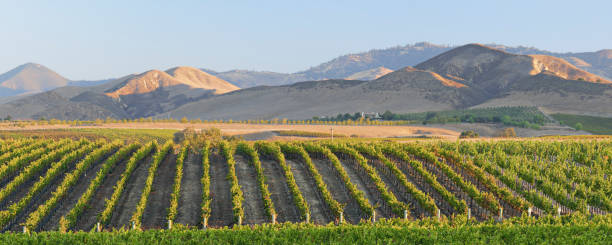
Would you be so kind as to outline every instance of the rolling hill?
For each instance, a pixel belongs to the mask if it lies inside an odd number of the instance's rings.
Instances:
[[[380,67],[384,67],[391,70],[396,70],[408,66],[413,66],[459,46],[438,45],[425,42],[383,49],[376,49],[359,53],[344,55],[303,71],[292,73],[280,73],[264,71],[234,70],[219,72],[203,69],[205,71],[244,88],[262,85],[284,85],[302,81],[330,79],[355,79],[370,80],[375,78],[365,77],[349,77],[355,74]],[[602,50],[594,52],[568,53],[558,53],[524,46],[513,47],[495,44],[486,44],[485,46],[515,54],[530,55],[536,55],[541,54],[561,58],[577,67],[586,71],[603,77],[609,80],[612,79],[612,50]]]
[[[444,52],[414,66],[406,66],[391,72],[386,66],[353,73],[352,67],[366,67],[361,65],[341,67],[332,73],[359,80],[334,79],[299,82],[291,85],[261,86],[242,89],[210,73],[190,67],[178,67],[166,71],[154,70],[127,76],[96,86],[84,87],[67,86],[43,93],[22,97],[0,105],[0,116],[10,115],[14,118],[29,118],[92,119],[104,117],[124,118],[159,117],[218,119],[264,119],[279,118],[300,119],[360,111],[381,111],[390,110],[399,113],[520,105],[538,107],[545,112],[589,115],[612,116],[612,81],[583,70],[564,59],[545,55],[520,55],[478,44],[468,44]],[[372,52],[369,58],[344,57],[358,63],[367,60],[373,61],[381,51]],[[256,75],[249,72],[241,72],[247,80]],[[320,66],[318,74],[333,74]],[[281,78],[280,74],[269,73],[278,83]],[[333,70],[336,65],[324,65]],[[298,76],[306,77],[307,72],[303,72]]]
[[[162,115],[164,116],[212,119],[260,119],[280,118],[301,119],[319,116],[360,111],[379,111],[390,110],[400,112],[415,112],[490,106],[522,105],[537,106],[549,111],[558,112],[569,111],[581,114],[597,114],[612,115],[612,88],[610,81],[582,70],[561,59],[549,56],[533,55],[517,55],[477,44],[469,44],[441,54],[414,67],[407,67],[370,81],[330,80],[305,82],[282,86],[268,86],[246,89],[189,103]],[[586,103],[589,107],[583,108]]]
[[[16,95],[24,93],[30,93],[43,91],[68,85],[69,80],[65,78],[44,66],[33,63],[28,63],[19,66],[5,73],[0,75],[0,96],[7,96]]]
[[[173,109],[183,104],[204,98],[236,90],[240,88],[198,69],[187,67],[177,67],[166,71],[152,70],[139,74],[126,76],[97,86],[83,87],[68,86],[14,100],[0,105],[0,112],[6,115],[10,115],[14,118],[34,118],[83,119],[106,118],[104,117],[123,118],[148,117]]]

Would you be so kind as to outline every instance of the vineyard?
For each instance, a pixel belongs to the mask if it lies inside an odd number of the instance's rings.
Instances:
[[[475,224],[493,224],[518,219],[524,220],[561,219],[577,216],[609,225],[612,208],[612,139],[560,139],[468,141],[415,140],[404,143],[342,139],[318,141],[300,141],[286,142],[205,140],[176,142],[169,140],[135,141],[99,139],[37,138],[20,137],[0,140],[0,228],[3,232],[86,231],[189,229],[255,226],[293,223],[316,229],[317,225],[356,225],[353,229],[362,229],[364,224],[385,224],[398,222],[424,228],[423,222],[454,222],[460,218]]]

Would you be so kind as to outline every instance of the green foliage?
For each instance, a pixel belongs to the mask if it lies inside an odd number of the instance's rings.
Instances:
[[[460,138],[478,138],[479,136],[480,135],[472,130],[468,130],[466,131],[462,131],[459,137]]]
[[[86,190],[79,199],[73,208],[69,212],[66,216],[61,217],[60,222],[60,231],[66,231],[75,225],[77,220],[85,209],[92,198],[96,190],[102,183],[107,174],[111,171],[118,162],[124,159],[132,152],[138,148],[138,144],[132,143],[133,144],[126,145],[122,147],[114,154],[104,161],[103,165],[96,175],[96,176],[90,183]]]
[[[612,135],[612,118],[606,117],[584,116],[580,115],[560,114],[552,114],[552,116],[555,120],[562,121],[562,124],[570,125],[578,130],[583,130],[594,134],[603,135]],[[580,122],[581,127],[580,129],[576,128]]]
[[[168,153],[170,153],[173,148],[173,142],[167,141],[157,152],[153,157],[152,163],[150,165],[147,178],[145,182],[145,186],[142,192],[141,197],[134,213],[131,218],[131,220],[135,225],[137,227],[141,227],[141,220],[148,202],[148,198],[151,191],[155,176],[157,175],[157,169],[160,163],[161,163]]]
[[[114,191],[110,199],[105,199],[105,207],[103,211],[99,214],[98,221],[102,224],[107,224],[110,220],[113,211],[119,199],[122,194],[128,179],[139,162],[147,156],[153,150],[157,147],[157,144],[153,141],[142,147],[137,151],[131,157],[126,164],[126,168],[117,182],[114,187]]]
[[[290,166],[286,163],[284,155],[281,151],[280,147],[276,144],[269,143],[261,141],[260,142],[256,142],[255,146],[259,152],[269,155],[273,156],[279,164],[284,170],[283,174],[284,174],[295,204],[300,212],[302,220],[306,220],[306,216],[310,216],[309,208],[295,180],[292,172]]]
[[[249,144],[245,142],[241,142],[237,144],[236,153],[242,154],[249,158],[251,164],[255,169],[257,177],[258,186],[260,190],[262,196],[261,197],[263,201],[265,210],[271,220],[274,215],[276,215],[276,212],[274,208],[274,204],[271,199],[269,190],[260,160],[258,155],[254,148]]]
[[[236,164],[234,158],[235,151],[235,147],[230,143],[226,141],[220,141],[220,150],[228,165],[228,174],[226,178],[230,181],[230,190],[232,198],[232,209],[234,220],[234,222],[238,222],[239,218],[244,216],[244,210],[242,206],[242,203],[244,199],[243,193],[238,182],[235,166]]]
[[[168,209],[167,220],[173,221],[177,214],[178,205],[180,194],[181,185],[183,174],[183,165],[189,150],[189,142],[184,142],[177,158],[176,163],[176,171],[174,179],[173,190],[170,201],[170,206]]]

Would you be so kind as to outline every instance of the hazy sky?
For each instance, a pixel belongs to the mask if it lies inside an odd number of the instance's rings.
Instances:
[[[184,65],[217,70],[244,69],[292,72],[307,69],[340,55],[424,41],[440,44],[458,45],[472,42],[530,46],[553,51],[593,51],[612,47],[612,1],[540,1],[536,0],[522,1],[335,1],[264,1],[113,1],[49,1],[0,1],[0,74],[26,62],[40,63],[71,79],[101,79],[142,72],[151,69],[164,69]]]

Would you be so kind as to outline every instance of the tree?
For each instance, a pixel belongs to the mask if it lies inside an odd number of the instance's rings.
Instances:
[[[187,123],[188,121],[189,120],[185,117],[181,118],[180,122],[183,123]]]
[[[514,129],[515,128],[506,128],[500,132],[499,135],[501,137],[516,137],[516,133]]]
[[[574,128],[578,131],[583,129],[583,124],[582,124],[579,122],[575,124]]]
[[[392,120],[394,115],[391,111],[387,110],[382,114],[382,118],[385,120]]]
[[[9,121],[13,120],[11,119],[13,118],[9,115],[7,115],[4,119],[4,120]]]

